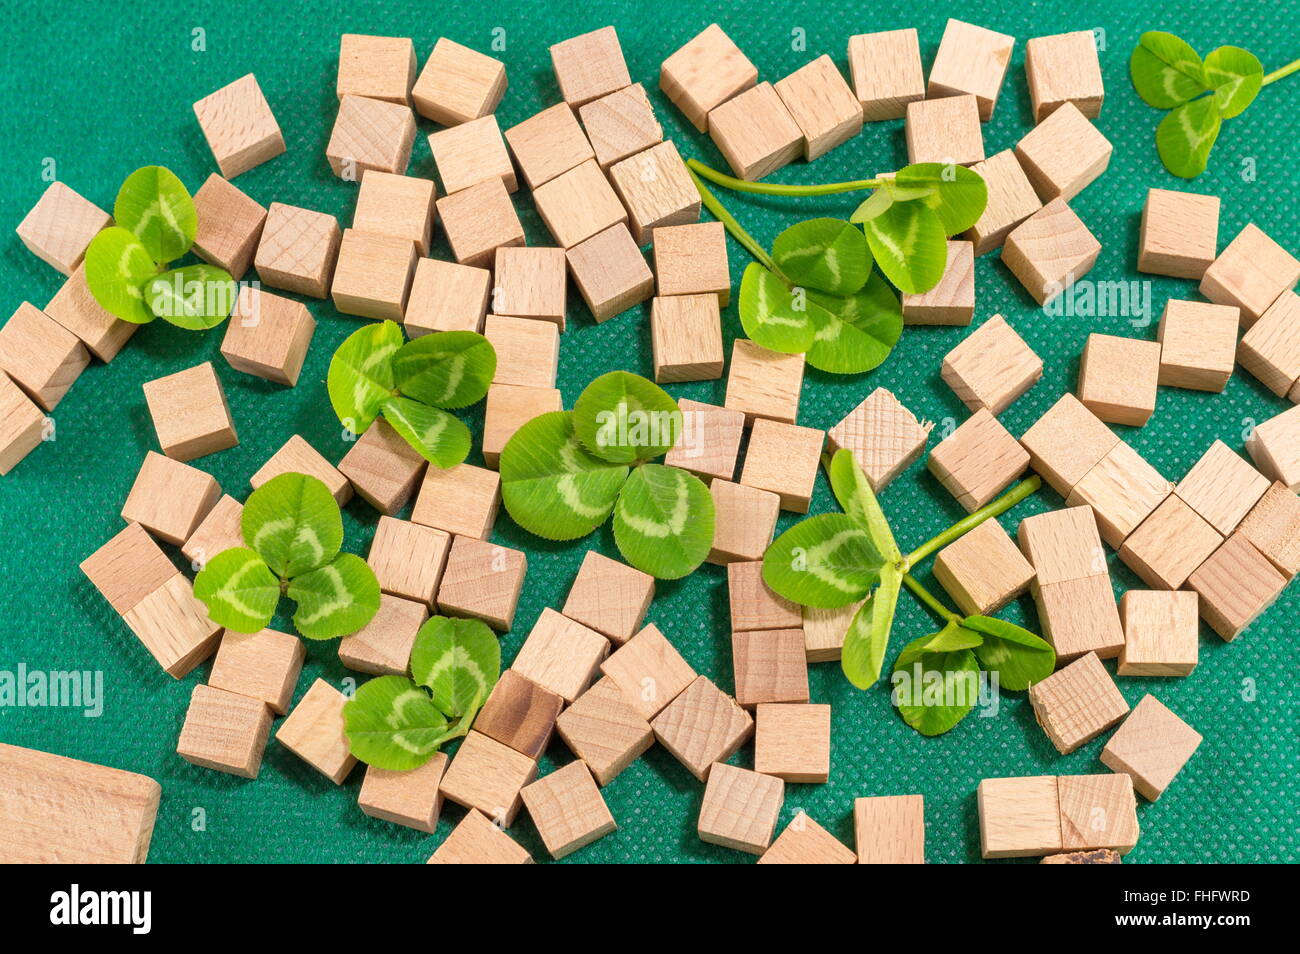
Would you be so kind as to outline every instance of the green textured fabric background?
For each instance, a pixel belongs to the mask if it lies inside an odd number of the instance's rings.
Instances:
[[[1133,279],[1140,209],[1148,186],[1188,187],[1162,170],[1152,140],[1159,115],[1138,101],[1127,79],[1127,54],[1145,28],[1178,31],[1202,53],[1223,42],[1246,46],[1271,70],[1300,55],[1300,7],[1293,3],[991,2],[878,6],[835,0],[767,4],[615,3],[268,3],[25,4],[0,2],[5,109],[0,112],[0,308],[7,316],[24,298],[43,306],[62,278],[26,251],[12,230],[44,189],[43,164],[54,161],[60,179],[107,209],[123,176],[142,164],[164,163],[195,190],[215,167],[190,108],[194,100],[253,70],[283,129],[289,152],[236,180],[254,199],[302,204],[350,221],[355,187],[332,176],[323,153],[334,117],[338,36],[345,31],[414,37],[421,63],[440,34],[484,50],[503,36],[510,87],[498,114],[504,128],[559,100],[547,45],[611,22],[617,26],[633,78],[647,86],[666,130],[686,155],[722,164],[710,141],[690,128],[656,88],[660,61],[711,21],[718,20],[771,81],[826,51],[845,72],[847,38],[854,33],[915,26],[927,70],[950,14],[1017,36],[995,117],[983,129],[988,154],[1010,147],[1031,125],[1023,65],[1026,38],[1078,29],[1103,29],[1106,101],[1099,125],[1116,149],[1108,172],[1071,203],[1105,247],[1090,279]],[[103,670],[107,701],[99,719],[72,709],[0,709],[0,739],[153,775],[164,789],[150,860],[157,862],[423,862],[463,813],[449,806],[434,837],[366,818],[355,805],[362,770],[337,788],[272,740],[259,779],[249,782],[189,765],[173,753],[192,687],[207,678],[208,663],[178,683],[162,673],[76,566],[121,526],[119,511],[145,451],[157,446],[140,387],[147,380],[213,359],[242,439],[238,447],[197,461],[242,499],[249,475],[292,434],[300,433],[334,461],[347,450],[322,384],[330,354],[359,321],[310,300],[319,326],[299,385],[289,390],[232,371],[218,353],[221,333],[190,334],[158,322],[141,330],[112,365],[93,364],[56,411],[57,440],[40,448],[0,484],[0,668]],[[1230,646],[1203,627],[1200,666],[1189,679],[1123,679],[1120,688],[1132,705],[1151,691],[1206,736],[1198,753],[1159,803],[1138,805],[1143,836],[1130,862],[1296,861],[1298,587],[1292,587],[1257,624]],[[1099,772],[1100,739],[1061,758],[1035,723],[1024,694],[1006,694],[995,717],[972,716],[943,738],[922,739],[894,714],[884,685],[865,693],[851,689],[834,663],[811,668],[812,699],[833,705],[832,774],[828,785],[788,785],[780,827],[802,808],[850,844],[852,798],[875,794],[924,794],[929,862],[979,860],[975,789],[981,777]],[[1221,247],[1251,220],[1296,252],[1296,121],[1300,76],[1266,88],[1246,114],[1226,124],[1209,171],[1189,188],[1222,196]],[[659,746],[604,790],[620,830],[570,857],[575,862],[745,862],[748,856],[699,842],[694,830],[703,788]],[[1052,318],[1042,313],[993,253],[978,261],[976,325],[1001,312],[1046,362],[1043,380],[1002,416],[1017,436],[1075,383],[1081,346],[1092,331],[1151,338],[1166,297],[1197,297],[1189,281],[1154,280],[1152,325],[1134,329],[1125,318]],[[1240,370],[1222,395],[1161,388],[1156,414],[1145,428],[1116,430],[1171,479],[1178,480],[1215,437],[1242,451],[1245,429],[1287,406]],[[940,360],[968,329],[909,328],[886,365],[863,377],[840,378],[808,373],[799,423],[829,428],[875,386],[887,387],[943,433],[967,414],[939,377]],[[724,572],[708,565],[685,581],[659,584],[651,615],[699,671],[732,689]],[[562,340],[559,381],[567,407],[590,379],[612,369],[652,372],[646,307],[596,326],[574,292],[569,327]],[[494,539],[528,551],[530,566],[514,630],[501,640],[508,662],[544,606],[559,606],[587,547],[616,553],[608,532],[569,546],[541,545],[501,514]],[[899,167],[906,162],[901,120],[877,124],[810,167],[798,162],[772,178],[778,181],[839,181]],[[963,513],[918,462],[882,494],[902,546],[914,547]],[[854,195],[799,204],[723,194],[728,205],[763,243],[802,216],[851,212]],[[338,686],[348,677],[332,643],[311,644],[298,695],[319,675]],[[891,651],[934,628],[931,618],[907,595],[902,596]],[[348,549],[365,554],[377,515],[359,499],[347,508]],[[725,382],[672,386],[675,396],[722,402]],[[524,190],[516,198],[532,243],[550,244]],[[409,172],[434,174],[423,120]],[[526,813],[511,830],[540,860],[545,853]],[[1046,489],[1003,521],[1063,504]],[[1037,628],[1032,603],[1026,597],[1003,614]],[[1110,555],[1116,593],[1141,584]],[[740,329],[733,306],[723,314],[727,344]],[[812,512],[834,508],[821,477]],[[729,242],[734,283],[748,260]],[[570,758],[557,741],[541,770]],[[198,29],[205,31],[206,51],[191,47]]]

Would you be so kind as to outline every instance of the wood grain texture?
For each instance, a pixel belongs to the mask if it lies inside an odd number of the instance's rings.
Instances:
[[[753,421],[740,480],[741,484],[778,494],[783,509],[799,513],[808,512],[826,435],[818,429],[764,419]]]
[[[903,294],[901,298],[904,322],[913,325],[945,325],[962,326],[969,325],[973,317],[975,305],[975,287],[973,246],[971,242],[948,240],[947,245],[947,258],[944,272],[938,283],[929,291],[918,294]]]
[[[339,661],[348,668],[373,675],[405,676],[410,666],[411,653],[419,630],[429,617],[428,606],[420,601],[407,599],[381,592],[379,608],[369,622],[359,630],[343,637],[338,648]]]
[[[566,253],[570,274],[596,322],[600,323],[648,299],[654,294],[655,278],[626,224],[620,223],[568,249]]]
[[[225,550],[246,545],[242,533],[242,517],[243,505],[229,495],[223,495],[182,546],[181,553],[196,570],[202,568],[210,558]]]
[[[987,203],[984,211],[971,229],[962,236],[974,243],[974,252],[978,256],[1001,246],[1010,232],[1042,207],[1042,203],[1022,167],[1013,149],[1006,149],[972,165],[972,169],[984,179],[987,190]]]
[[[137,324],[119,319],[102,308],[89,290],[83,265],[79,265],[42,310],[65,329],[75,335],[92,355],[103,362],[110,362],[141,326]]]
[[[848,627],[866,600],[838,609],[823,609],[804,607],[802,611],[806,659],[810,663],[840,660]]]
[[[582,242],[603,231],[628,220],[628,213],[602,170],[593,157],[532,191],[534,203],[555,242],[566,249]]]
[[[485,464],[494,468],[498,466],[501,452],[510,439],[527,422],[543,414],[562,410],[562,396],[557,388],[529,387],[495,383],[490,385],[486,399],[481,449]]]
[[[1129,590],[1120,599],[1120,613],[1125,635],[1125,645],[1119,656],[1117,674],[1121,676],[1186,676],[1198,665],[1199,651],[1198,599],[1194,592]]]
[[[736,561],[759,561],[772,540],[781,505],[781,498],[777,493],[716,478],[709,484],[715,510],[715,532],[707,562],[723,565]]]
[[[504,136],[527,185],[533,189],[597,155],[568,103],[558,103],[539,112],[506,130]]]
[[[458,535],[453,538],[437,599],[440,613],[480,619],[499,631],[507,631],[511,628],[527,570],[527,554],[523,551],[489,543],[472,537]]]
[[[315,319],[304,304],[251,286],[241,288],[221,345],[221,353],[229,365],[236,370],[291,387],[296,386],[316,328]]]
[[[921,421],[888,390],[878,387],[839,422],[829,429],[828,436],[831,451],[850,450],[865,473],[873,490],[878,493],[922,454],[933,424]]]
[[[285,145],[279,126],[254,75],[249,73],[195,103],[193,108],[201,129],[223,176],[232,179],[244,172],[283,153]]]
[[[677,442],[665,457],[665,465],[681,467],[708,482],[715,479],[730,481],[734,478],[745,421],[743,412],[683,398],[677,401],[682,415],[682,430]]]
[[[968,165],[980,162],[986,158],[978,105],[974,96],[957,95],[938,99],[917,100],[906,106],[905,135],[909,163],[935,162]]]
[[[1202,740],[1202,736],[1149,693],[1141,699],[1129,717],[1106,745],[1101,754],[1101,761],[1114,771],[1128,775],[1134,788],[1151,802],[1157,800],[1192,756]]]
[[[903,118],[908,103],[925,98],[925,78],[920,56],[918,32],[913,28],[849,36],[848,59],[854,94],[862,108],[863,119],[867,122]]]
[[[426,864],[528,864],[533,862],[529,853],[480,812],[472,810],[466,813],[462,820],[428,860]]]
[[[585,556],[561,611],[566,617],[597,631],[618,645],[626,643],[640,628],[654,596],[655,587],[654,578],[643,572],[590,549]]]
[[[1105,555],[1094,515],[1090,507],[1078,506],[1029,516],[1021,520],[1017,532],[1018,546],[1034,567],[1037,582],[1044,585],[1089,577],[1107,573]]]
[[[1017,142],[1015,152],[1025,173],[1042,200],[1048,201],[1058,198],[1069,201],[1100,176],[1108,166],[1114,147],[1073,102],[1065,102]]]
[[[443,37],[439,37],[411,91],[412,100],[420,115],[446,126],[467,122],[494,112],[507,89],[507,75],[504,63]]]
[[[1014,46],[1014,37],[951,18],[947,21],[928,79],[927,96],[931,98],[970,94],[977,97],[980,120],[988,121],[993,113]]]
[[[1200,615],[1212,629],[1226,641],[1234,640],[1266,609],[1276,600],[1289,581],[1243,535],[1234,533],[1187,579],[1187,586],[1198,594]]]
[[[808,675],[802,628],[777,630],[732,632],[732,651],[737,703],[747,708],[770,702],[807,703],[809,699]]]
[[[1259,471],[1270,479],[1287,485],[1292,492],[1300,493],[1300,405],[1282,412],[1255,426],[1246,442],[1246,448]]]
[[[1029,688],[1028,696],[1037,721],[1059,752],[1065,755],[1095,738],[1122,720],[1129,710],[1127,703],[1095,652],[1089,652]]]
[[[1199,291],[1210,301],[1239,308],[1242,329],[1249,329],[1284,292],[1292,288],[1300,278],[1300,261],[1254,224],[1249,222],[1219,254],[1201,276]]]
[[[1095,120],[1100,114],[1104,100],[1104,88],[1096,41],[1092,32],[1085,30],[1028,39],[1026,46],[1025,69],[1034,121],[1039,123],[1065,103],[1071,103],[1087,118]]]
[[[273,201],[268,208],[267,216],[253,263],[263,284],[311,297],[324,298],[329,290],[342,236],[337,220],[334,216]]]
[[[362,812],[369,816],[428,833],[435,832],[442,803],[439,787],[448,762],[448,755],[437,751],[428,761],[413,770],[393,772],[368,765],[358,797],[358,805]]]
[[[1089,472],[1120,442],[1120,438],[1077,399],[1073,394],[1066,393],[1021,436],[1021,444],[1029,454],[1031,467],[1064,498],[1068,496],[1075,485]]]
[[[405,175],[410,158],[416,132],[414,115],[408,106],[354,95],[344,95],[340,101],[337,116],[325,151],[327,159],[336,176],[346,181],[356,181],[372,170]]]
[[[549,853],[558,860],[616,830],[617,825],[592,777],[587,765],[581,761],[575,761],[542,777],[523,788],[521,795],[531,818]]]
[[[1081,402],[1103,421],[1142,427],[1155,411],[1162,350],[1159,342],[1093,333],[1089,335],[1080,362],[1078,393]]]
[[[406,505],[419,485],[428,464],[425,458],[416,450],[383,419],[378,417],[355,442],[339,463],[338,470],[346,477],[356,493],[381,514],[393,515]]]
[[[80,569],[118,614],[125,615],[147,596],[168,582],[177,572],[172,562],[144,528],[137,524],[132,523],[111,538],[81,562]]]
[[[853,812],[857,860],[859,864],[923,864],[925,839],[924,802],[922,795],[900,795],[866,797],[854,799]]]
[[[374,534],[367,559],[385,593],[429,606],[433,604],[451,543],[451,534],[426,526],[381,515]]]
[[[1029,455],[988,410],[982,408],[932,450],[926,466],[968,512],[972,512],[990,501],[1022,474],[1029,464]]]
[[[696,223],[699,219],[701,200],[675,143],[670,139],[609,167],[609,177],[628,214],[628,223],[635,241],[641,246],[652,243],[656,232],[660,227]]]
[[[498,361],[492,384],[498,384],[542,388],[553,388],[556,382],[559,348],[559,326],[553,322],[489,314],[485,319],[483,333],[496,351]]]
[[[194,596],[192,584],[183,574],[176,572],[169,580],[147,595],[123,615],[123,620],[161,667],[174,678],[181,679],[215,652],[222,629],[208,617],[205,606]]]
[[[797,865],[820,864],[854,864],[856,860],[855,854],[804,812],[798,811],[790,822],[758,860],[757,864],[792,864]]]
[[[192,764],[254,780],[258,776],[272,721],[271,711],[263,701],[206,685],[195,685],[177,745],[177,754]]]
[[[1175,494],[1207,521],[1223,536],[1232,533],[1269,487],[1269,481],[1222,441],[1216,439],[1175,488]]]
[[[754,770],[762,774],[771,775],[789,782],[822,784],[829,780],[831,757],[831,706],[823,704],[788,704],[767,703],[756,706],[755,727]]]
[[[518,189],[518,180],[498,122],[495,115],[488,115],[437,131],[429,135],[428,141],[444,192],[448,196],[488,180],[499,179],[510,194]]]
[[[564,331],[567,300],[566,254],[562,248],[535,247],[504,247],[497,249],[495,257],[493,294],[492,301],[494,314],[553,321]]]
[[[495,471],[468,464],[461,464],[451,468],[430,467],[426,469],[411,517],[412,521],[446,531],[458,537],[486,539],[491,533],[500,504],[500,477]]]
[[[415,243],[407,239],[361,232],[354,229],[344,229],[342,236],[331,286],[331,296],[336,309],[345,314],[380,320],[401,321],[404,315],[418,253]]]
[[[492,264],[496,249],[503,246],[517,246],[525,244],[523,228],[504,183],[496,176],[438,200],[437,209],[455,261],[462,265],[486,268]]]
[[[1094,652],[1103,659],[1116,657],[1124,646],[1124,636],[1109,574],[1100,574],[1078,579],[1040,585],[1036,584],[1031,588],[1045,639],[1053,645],[1059,664],[1064,664],[1088,652]]]
[[[1238,311],[1235,307],[1170,299],[1166,304],[1158,328],[1157,339],[1162,346],[1158,381],[1160,385],[1221,392],[1233,372],[1237,351]],[[1247,360],[1243,355],[1242,364],[1250,370]]]
[[[659,713],[651,722],[657,740],[699,780],[704,782],[715,763],[725,762],[748,740],[753,730],[753,718],[733,699],[724,693],[705,676],[699,676]]]
[[[538,759],[546,749],[554,732],[556,721],[565,704],[562,697],[528,680],[512,668],[503,672],[475,720],[475,729],[491,738],[532,759]]]
[[[660,383],[674,383],[720,379],[724,365],[723,340],[718,296],[712,293],[655,297],[652,302],[650,323],[655,382]]]
[[[351,752],[344,728],[343,707],[349,698],[319,677],[280,725],[275,736],[277,741],[337,785],[341,784],[358,762]]]
[[[306,654],[305,642],[296,636],[270,629],[264,629],[256,633],[245,634],[227,630],[223,632],[213,663],[208,682],[210,686],[262,701],[276,714],[284,716],[288,711]]]
[[[70,277],[82,263],[87,247],[98,232],[112,224],[112,217],[61,181],[50,182],[36,203],[18,225],[16,232],[26,247],[35,255],[65,275]]]
[[[1250,543],[1289,579],[1300,573],[1300,498],[1285,485],[1275,481],[1237,527],[1237,532]]]
[[[725,102],[709,113],[709,134],[736,177],[752,181],[762,179],[792,162],[805,152],[805,140],[803,132],[771,83],[763,82]]]
[[[984,408],[996,416],[1032,387],[1042,377],[1043,363],[1001,315],[994,315],[964,339],[943,358],[940,375],[972,413]]]
[[[710,114],[716,107],[755,85],[758,74],[757,68],[715,22],[710,25],[665,59],[661,67],[659,83],[662,90],[700,133],[708,131]]]
[[[1059,810],[1057,778],[1052,775],[1010,778],[986,778],[979,783],[977,794],[982,856],[986,858],[1022,857],[1048,854],[1062,850],[1062,836]]]
[[[784,799],[784,783],[781,779],[725,764],[720,763],[713,766],[707,781],[697,827],[700,840],[753,854],[762,854],[770,845]]]
[[[353,218],[353,227],[359,231],[405,239],[415,242],[419,254],[423,256],[429,253],[436,206],[436,185],[432,179],[396,174],[378,170],[369,170],[362,176]]]
[[[129,523],[137,523],[164,541],[178,546],[186,541],[215,505],[221,495],[221,486],[214,477],[196,468],[148,450],[121,511],[122,518]]]
[[[601,672],[622,690],[629,703],[646,719],[654,718],[695,680],[696,673],[657,626],[648,624],[629,640],[609,655],[600,665]]]
[[[811,161],[860,134],[863,124],[863,107],[829,56],[824,54],[775,83],[774,88],[803,134],[805,160]]]
[[[343,474],[300,435],[295,434],[253,474],[249,485],[256,490],[275,477],[288,473],[295,473],[313,477],[324,483],[340,506],[346,504],[352,497],[352,486]]]
[[[1137,270],[1144,273],[1200,280],[1217,256],[1220,197],[1180,191],[1150,188],[1144,204],[1140,224]]]
[[[1117,550],[1125,538],[1162,503],[1174,487],[1153,467],[1126,443],[1120,441],[1102,460],[1077,483],[1066,499],[1067,506],[1072,507],[1087,504],[1093,508],[1102,540]]]
[[[1125,854],[1135,846],[1140,835],[1133,786],[1127,775],[1100,773],[1087,775],[1065,775],[1057,778],[1061,821],[1062,847],[1065,851],[1109,849]]]
[[[608,26],[567,39],[550,47],[550,56],[561,93],[567,103],[574,108],[630,85],[631,80],[615,27]]]
[[[1237,350],[1237,356],[1243,367],[1257,378],[1274,393],[1281,397],[1286,397],[1300,379],[1300,296],[1289,290],[1284,291],[1242,338]]]
[[[556,722],[557,731],[574,754],[585,763],[601,786],[607,785],[654,743],[654,737],[650,724],[617,683],[607,677],[601,677],[561,713]]]
[[[1150,587],[1172,591],[1181,587],[1189,575],[1209,557],[1223,541],[1224,537],[1175,494],[1171,494],[1125,539],[1119,551],[1119,558]]]
[[[476,809],[506,828],[512,824],[522,804],[520,791],[537,777],[537,761],[477,731],[471,730],[462,741],[442,779],[439,789],[443,797],[467,809]]]
[[[520,649],[511,668],[537,684],[563,697],[569,703],[574,702],[598,676],[600,664],[608,654],[611,645],[603,635],[547,607],[542,612]]]
[[[655,230],[653,251],[658,292],[660,296],[714,294],[722,308],[728,306],[731,291],[725,229],[719,221],[661,227]]]
[[[1063,199],[1057,198],[1049,202],[1011,231],[1004,243],[1001,259],[1040,305],[1045,304],[1060,293],[1068,283],[1078,280],[1092,268],[1101,250],[1101,245],[1085,225]]]
[[[972,615],[991,615],[1028,589],[1035,576],[1035,570],[996,519],[991,518],[938,552],[933,568],[934,575],[964,613]]]
[[[724,406],[744,413],[749,424],[757,418],[767,418],[792,425],[797,417],[805,360],[803,355],[789,355],[770,351],[746,339],[736,338],[733,345]]]
[[[411,38],[404,38],[344,33],[340,39],[340,45],[336,91],[339,97],[354,95],[409,106],[411,88],[415,81],[417,64],[415,48]]]
[[[727,590],[732,632],[762,630],[795,629],[802,627],[802,615],[798,606],[772,591],[762,579],[762,560],[733,562],[727,565]]]
[[[636,83],[580,106],[578,113],[594,154],[601,167],[607,169],[613,164],[651,147],[663,140],[663,130],[642,84]]]
[[[464,330],[482,333],[491,289],[491,272],[486,268],[480,268],[428,258],[420,258],[417,262],[403,320],[406,332],[412,338],[437,331]]]

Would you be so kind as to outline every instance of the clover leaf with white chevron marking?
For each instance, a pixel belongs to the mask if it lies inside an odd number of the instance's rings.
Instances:
[[[250,495],[243,509],[241,527],[245,542],[263,558],[272,572],[282,579],[291,578],[329,563],[339,552],[343,539],[342,517],[337,502],[325,484],[317,478],[298,473],[283,473],[269,480]]]
[[[363,762],[385,770],[406,771],[422,766],[436,753],[446,737],[448,728],[446,717],[433,703],[427,692],[403,676],[384,675],[370,680],[358,688],[354,696],[343,708],[345,730],[352,754]]]
[[[417,635],[412,652],[410,666],[413,678],[418,684],[430,690],[434,704],[450,718],[460,718],[483,704],[499,678],[501,662],[500,644],[496,635],[480,620],[434,616],[424,623]]]
[[[613,526],[616,544],[630,564],[658,578],[675,579],[688,575],[708,557],[713,542],[715,516],[711,494],[701,480],[680,468],[648,463],[634,470],[620,492],[614,511]]]
[[[373,618],[380,605],[380,589],[376,576],[365,560],[355,554],[343,553],[327,564],[289,580],[285,594],[298,604],[293,620],[299,632],[307,638],[319,640],[331,639],[359,631]]]

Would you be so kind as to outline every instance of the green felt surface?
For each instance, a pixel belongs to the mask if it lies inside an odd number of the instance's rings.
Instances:
[[[1104,29],[1106,102],[1099,126],[1116,147],[1109,171],[1072,204],[1105,246],[1091,279],[1134,279],[1139,211],[1148,186],[1186,187],[1160,167],[1152,138],[1158,115],[1139,101],[1128,83],[1127,56],[1143,29],[1174,29],[1203,52],[1222,42],[1247,46],[1272,70],[1299,55],[1300,7],[1291,4],[1073,2],[908,4],[891,9],[850,2],[497,4],[194,4],[165,1],[148,6],[3,4],[4,111],[0,111],[0,285],[5,315],[26,298],[41,306],[58,290],[61,276],[28,253],[11,231],[44,188],[43,163],[56,162],[58,177],[107,209],[123,176],[142,164],[164,163],[195,190],[214,167],[189,104],[246,72],[255,72],[284,131],[288,153],[236,180],[255,199],[306,205],[350,220],[355,188],[333,177],[323,155],[336,107],[334,84],[339,33],[413,35],[422,61],[440,34],[482,49],[501,37],[511,85],[498,115],[506,127],[559,100],[546,46],[611,21],[617,25],[633,77],[647,86],[667,131],[686,155],[722,161],[656,89],[662,58],[717,18],[771,81],[826,51],[843,70],[849,34],[915,25],[927,68],[950,13],[1018,37],[994,119],[983,128],[988,153],[1011,147],[1031,125],[1023,65],[1025,38],[1077,29]],[[98,719],[72,709],[0,709],[0,739],[141,772],[161,780],[163,797],[150,859],[159,862],[423,862],[462,813],[448,807],[435,837],[368,819],[355,806],[362,771],[337,788],[272,740],[259,779],[249,782],[191,766],[173,753],[191,688],[208,677],[206,664],[178,683],[160,671],[76,566],[121,526],[119,510],[145,451],[157,446],[140,387],[147,380],[212,359],[224,384],[240,435],[240,446],[196,462],[242,498],[250,474],[294,432],[337,460],[347,448],[327,403],[323,381],[330,354],[358,322],[312,300],[319,326],[299,385],[286,389],[234,372],[219,356],[220,333],[190,334],[159,322],[141,330],[112,365],[93,364],[56,411],[57,440],[40,448],[0,484],[0,668],[102,670],[106,699]],[[1297,859],[1297,587],[1291,587],[1262,619],[1231,646],[1203,628],[1200,666],[1189,679],[1122,679],[1130,704],[1152,691],[1206,736],[1198,753],[1159,803],[1138,806],[1143,835],[1134,862],[1293,861]],[[831,663],[811,668],[812,699],[833,705],[833,760],[828,785],[788,785],[781,827],[801,808],[849,842],[854,796],[919,792],[925,796],[929,862],[975,861],[979,856],[975,790],[981,777],[1102,771],[1099,739],[1062,758],[1037,726],[1023,694],[1005,694],[996,716],[973,715],[943,738],[921,739],[893,712],[884,685],[863,694]],[[1297,77],[1266,88],[1250,111],[1226,124],[1208,172],[1190,188],[1222,195],[1221,246],[1250,220],[1296,251],[1295,120],[1300,84]],[[620,830],[570,857],[570,861],[744,862],[748,856],[701,843],[694,833],[702,786],[657,746],[604,791]],[[979,260],[976,323],[1002,312],[1045,361],[1044,379],[1002,416],[1017,436],[1075,382],[1082,343],[1093,330],[1154,339],[1156,325],[1135,328],[1127,317],[1047,317],[993,254]],[[1179,479],[1215,437],[1241,451],[1245,429],[1287,406],[1240,370],[1222,395],[1164,389],[1148,427],[1116,429],[1170,479]],[[854,379],[808,373],[799,423],[828,428],[876,386],[885,386],[944,433],[967,414],[939,377],[940,360],[967,330],[910,328],[884,367]],[[724,572],[707,566],[686,581],[660,584],[651,614],[697,670],[732,688]],[[592,377],[612,369],[652,371],[646,307],[595,326],[575,293],[558,378],[567,405]],[[528,550],[530,567],[514,630],[502,639],[510,660],[543,607],[560,605],[586,548],[615,552],[608,532],[569,546],[543,546],[501,516],[494,539]],[[879,123],[809,167],[799,162],[773,178],[779,181],[836,181],[896,168],[906,161],[901,121]],[[883,493],[903,548],[914,546],[962,515],[955,501],[917,463]],[[800,216],[851,212],[856,196],[805,203],[724,196],[730,207],[764,243]],[[298,695],[319,675],[339,686],[349,677],[331,643],[311,644]],[[891,650],[934,628],[931,618],[904,594]],[[364,554],[377,515],[360,500],[347,507],[348,548]],[[1155,319],[1167,297],[1196,297],[1192,283],[1159,278],[1150,284]],[[671,387],[675,396],[722,402],[724,381]],[[524,191],[515,198],[533,243],[549,243]],[[1062,504],[1045,490],[1003,522]],[[429,148],[419,136],[411,174],[433,175]],[[523,815],[513,831],[539,858],[545,852]],[[1116,593],[1141,584],[1110,555]],[[1003,614],[1036,627],[1032,603],[1026,598]],[[819,478],[813,512],[834,507],[823,477]],[[723,314],[727,342],[740,331],[733,306]],[[730,243],[733,282],[748,258]],[[542,771],[569,757],[557,742]],[[194,30],[205,30],[206,51],[193,50]]]

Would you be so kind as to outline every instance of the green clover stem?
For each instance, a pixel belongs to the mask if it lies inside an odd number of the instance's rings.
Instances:
[[[961,623],[963,617],[948,608],[916,579],[908,572],[903,577],[903,585],[926,606],[939,617],[950,623]]]
[[[1261,82],[1261,87],[1269,85],[1294,73],[1300,70],[1300,58],[1264,76]]]
[[[768,195],[789,196],[815,196],[873,189],[879,187],[883,180],[879,179],[858,180],[845,182],[807,185],[755,182],[739,179],[720,172],[694,159],[687,159],[687,165],[691,171],[709,180],[715,184],[734,191]]]
[[[1041,478],[1035,475],[1012,488],[990,503],[972,513],[908,554],[906,560],[907,566],[914,566],[917,562],[959,538],[991,517],[995,517],[1008,510],[1038,490],[1041,485]]]
[[[731,214],[692,170],[691,175],[705,206],[736,240],[763,266],[789,284],[768,254]],[[688,159],[688,164],[695,161]]]

